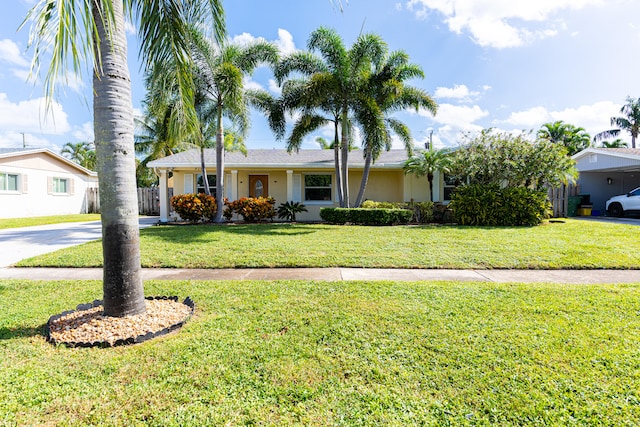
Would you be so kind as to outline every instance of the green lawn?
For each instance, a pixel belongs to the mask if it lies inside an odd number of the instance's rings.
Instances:
[[[168,226],[152,227],[141,231],[141,261],[144,267],[225,268],[290,267],[450,268],[581,269],[611,268],[616,269],[640,268],[640,227],[602,222],[589,222],[569,219],[562,223],[549,223],[536,227],[506,227],[412,226],[382,227],[287,224]],[[102,265],[101,242],[94,242],[21,262],[20,266],[44,266],[97,267]]]
[[[417,283],[272,281],[146,282],[146,294],[192,296],[197,305],[196,314],[179,333],[138,345],[111,349],[70,349],[46,344],[41,329],[49,316],[101,296],[101,283],[78,281],[58,282],[0,281],[0,425],[200,426],[207,425],[405,426],[410,425],[512,426],[516,425],[633,426],[640,424],[640,285],[551,285],[423,282]]]
[[[52,224],[72,222],[96,221],[100,220],[100,214],[79,214],[77,215],[44,216],[39,217],[19,218],[0,219],[0,229],[16,228],[23,227]]]

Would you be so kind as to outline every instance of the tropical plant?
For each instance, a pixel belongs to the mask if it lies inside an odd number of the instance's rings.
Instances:
[[[405,174],[413,174],[418,177],[426,176],[428,181],[430,196],[430,201],[434,201],[433,196],[433,182],[436,172],[448,173],[451,161],[451,152],[445,149],[436,150],[431,146],[426,150],[421,150],[415,155],[405,161],[403,168]]]
[[[140,264],[139,233],[135,165],[133,110],[130,79],[127,63],[127,46],[125,28],[125,13],[137,21],[141,44],[140,51],[145,68],[168,57],[173,57],[178,74],[183,77],[180,81],[180,101],[186,106],[184,118],[186,123],[193,123],[193,86],[191,76],[186,23],[210,21],[213,25],[208,25],[220,40],[224,32],[224,14],[221,0],[181,2],[166,1],[112,0],[77,1],[73,0],[41,0],[31,10],[22,25],[32,22],[30,45],[34,50],[32,71],[38,75],[42,55],[52,55],[44,83],[47,99],[53,99],[58,78],[65,75],[67,64],[71,64],[74,74],[81,74],[83,60],[93,58],[94,129],[98,176],[100,183],[101,212],[103,236],[103,295],[105,315],[121,317],[146,312]]]
[[[323,126],[331,123],[334,127],[336,177],[340,206],[349,206],[348,160],[350,141],[353,137],[352,118],[356,108],[358,96],[363,93],[363,87],[367,82],[366,77],[372,63],[380,60],[386,51],[386,45],[379,36],[372,34],[361,34],[349,50],[339,35],[333,30],[322,27],[311,33],[307,45],[309,52],[295,52],[278,63],[274,71],[276,81],[283,86],[282,101],[282,109],[301,112],[300,117],[294,125],[290,136],[287,141],[288,151],[298,150],[303,136]],[[285,81],[290,74],[297,72],[304,77]]]
[[[601,147],[606,148],[627,148],[629,144],[621,139],[618,138],[612,141],[601,141]]]
[[[601,132],[595,135],[594,140],[597,141],[604,139],[604,138],[617,137],[623,129],[631,135],[631,148],[636,148],[636,140],[640,132],[640,98],[635,99],[631,97],[626,97],[626,104],[621,107],[620,112],[624,116],[616,117],[611,117],[610,121],[612,126],[617,126],[619,129],[613,129]]]
[[[192,223],[196,223],[200,221],[211,221],[215,218],[217,207],[215,198],[209,195],[202,193],[198,194],[182,194],[171,197],[171,204],[177,214],[184,220]]]
[[[258,222],[275,217],[276,213],[274,209],[275,199],[271,197],[260,197],[256,198],[246,197],[230,202],[228,201],[225,202],[226,207],[224,217],[230,219],[234,213],[242,217],[247,222]]]
[[[62,148],[60,152],[63,156],[76,163],[90,170],[95,170],[96,166],[96,154],[92,142],[81,142],[75,143],[67,142]]]
[[[401,121],[388,115],[392,113],[411,108],[417,111],[421,108],[435,115],[437,108],[436,102],[423,90],[405,83],[407,79],[424,78],[424,72],[420,66],[410,63],[408,55],[402,51],[397,51],[387,54],[385,48],[385,54],[381,57],[375,59],[362,91],[359,95],[355,110],[355,116],[363,131],[363,153],[365,160],[363,174],[355,206],[360,206],[363,200],[369,176],[371,164],[376,161],[382,151],[392,149],[392,132],[396,135],[403,144],[409,156],[413,155],[413,144],[409,128]]]
[[[278,218],[287,220],[292,222],[296,222],[296,213],[308,212],[305,205],[299,202],[288,201],[284,203],[282,203],[278,206],[277,211]]]
[[[551,123],[545,123],[537,133],[538,138],[547,140],[553,143],[562,145],[566,147],[568,155],[570,156],[579,152],[591,146],[591,138],[584,128],[565,123],[562,121],[558,121]]]

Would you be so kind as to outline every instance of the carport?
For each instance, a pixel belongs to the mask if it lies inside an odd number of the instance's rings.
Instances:
[[[577,168],[580,173],[578,183],[581,194],[588,194],[593,208],[593,214],[605,215],[605,203],[610,197],[626,193],[637,187],[640,187],[640,149],[620,148],[588,148],[574,155],[572,159],[576,160]]]

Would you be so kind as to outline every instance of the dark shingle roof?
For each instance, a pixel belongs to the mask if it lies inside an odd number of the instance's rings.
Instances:
[[[249,149],[246,157],[241,152],[229,152],[225,154],[225,167],[244,167],[248,166],[261,167],[296,167],[319,168],[334,167],[334,151],[317,149],[301,150],[297,153],[289,153],[283,149]],[[200,167],[200,151],[193,149],[150,162],[148,167]],[[401,168],[403,163],[408,158],[405,150],[392,150],[387,152],[383,152],[373,166],[379,167]],[[348,159],[350,167],[364,167],[363,150],[352,150]],[[209,166],[216,166],[215,149],[205,149],[205,163]]]

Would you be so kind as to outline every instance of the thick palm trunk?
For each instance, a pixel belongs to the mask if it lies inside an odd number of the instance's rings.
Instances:
[[[204,146],[202,142],[201,141],[200,148],[200,153],[201,171],[203,183],[204,191],[206,195],[211,195],[207,174],[206,167],[204,150]]]
[[[366,150],[364,168],[358,195],[354,207],[360,207],[363,201],[363,200],[367,185],[370,171],[370,167],[372,162],[372,155],[371,151],[368,147]]]
[[[343,206],[343,200],[342,183],[341,176],[340,153],[340,147],[338,129],[338,120],[334,124],[334,157],[335,169],[336,183],[337,195],[339,206]]]
[[[342,128],[341,137],[341,146],[342,188],[343,198],[341,207],[350,207],[349,189],[348,170],[349,141],[349,128],[347,112],[346,109],[342,116],[341,123]]]
[[[144,291],[141,274],[140,259],[138,209],[136,186],[133,113],[130,78],[127,64],[126,43],[122,0],[113,1],[114,26],[105,27],[102,16],[108,16],[107,12],[100,13],[102,0],[94,0],[92,8],[93,16],[97,27],[102,66],[96,60],[96,71],[93,78],[94,100],[94,127],[101,208],[103,247],[103,294],[105,315],[119,317],[145,313]]]
[[[224,132],[222,114],[222,107],[221,103],[218,107],[218,124],[216,136],[216,204],[217,208],[215,222],[219,223],[223,222],[224,198],[224,181],[223,183],[224,175]]]

